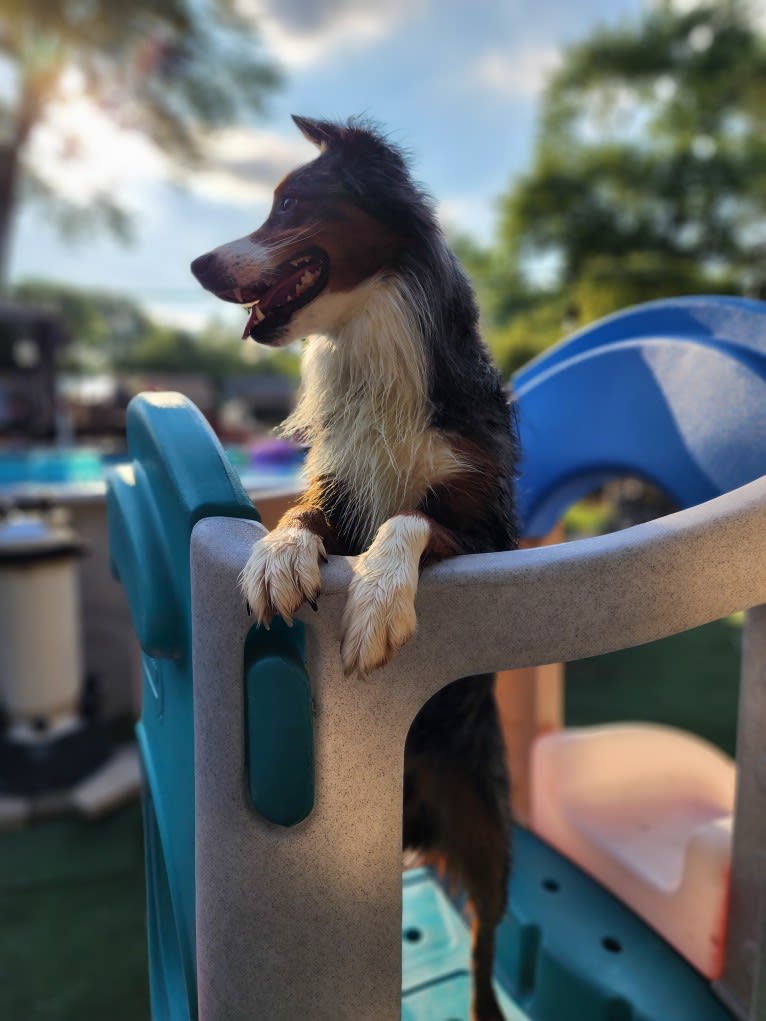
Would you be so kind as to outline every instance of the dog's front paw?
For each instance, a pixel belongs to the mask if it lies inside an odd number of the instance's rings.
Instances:
[[[304,527],[276,528],[254,545],[249,559],[240,576],[240,586],[257,622],[268,628],[274,615],[281,615],[287,624],[292,624],[292,615],[306,600],[315,608],[321,585],[319,561],[327,559],[322,538]]]
[[[418,582],[420,558],[430,536],[430,527],[424,518],[414,515],[399,515],[382,524],[372,545],[356,562],[348,599],[344,613],[341,653],[345,675],[356,673],[362,676],[388,663],[398,649],[412,637],[416,628],[415,598]]]
[[[341,654],[346,675],[357,673],[362,676],[388,663],[398,649],[412,637],[416,627],[416,617],[414,603],[415,587],[397,579],[375,580],[366,575],[353,580],[344,616]]]

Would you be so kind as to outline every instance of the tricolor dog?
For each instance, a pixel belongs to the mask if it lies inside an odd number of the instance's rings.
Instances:
[[[315,605],[321,589],[320,564],[328,553],[357,557],[343,622],[342,659],[347,674],[366,675],[387,662],[416,631],[415,594],[422,566],[453,555],[513,549],[517,543],[512,484],[517,459],[513,421],[498,374],[479,335],[477,309],[471,286],[438,226],[431,201],[413,181],[402,152],[375,129],[357,121],[338,124],[295,117],[298,128],[320,151],[314,160],[290,173],[276,188],[270,213],[263,226],[196,259],[191,268],[202,285],[221,299],[247,307],[244,336],[275,347],[306,337],[299,402],[282,430],[310,444],[306,465],[308,486],[303,497],[253,549],[240,581],[254,616],[266,627],[275,614],[288,620],[305,600]],[[501,1021],[491,981],[496,926],[505,910],[509,863],[508,781],[491,675],[459,679],[438,693],[418,714],[406,742],[404,844],[442,859],[448,871],[464,884],[473,906],[474,1020]]]

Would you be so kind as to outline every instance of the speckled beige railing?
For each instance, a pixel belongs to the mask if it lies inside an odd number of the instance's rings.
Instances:
[[[476,672],[575,659],[660,638],[766,602],[766,477],[706,504],[605,537],[525,551],[458,558],[424,571],[418,592],[418,635],[388,666],[364,682],[342,676],[338,630],[352,567],[346,559],[333,557],[324,569],[320,612],[300,611],[307,628],[308,663],[316,704],[317,789],[314,812],[300,825],[287,831],[260,820],[248,800],[244,767],[242,644],[250,623],[236,585],[237,576],[262,528],[251,522],[212,517],[196,525],[192,545],[196,741],[197,941],[200,1014],[203,1021],[400,1021],[401,828],[402,754],[407,730],[420,705],[451,679]],[[763,734],[766,715],[761,658],[745,656],[746,746],[740,766],[749,781],[740,785],[738,812],[747,824],[735,839],[732,929],[723,994],[745,1017],[756,1018],[755,953],[745,947],[757,931],[764,872],[753,860],[754,847],[766,848],[766,796],[758,733]]]

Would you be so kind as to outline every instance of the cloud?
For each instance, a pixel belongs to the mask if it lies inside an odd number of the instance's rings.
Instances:
[[[241,125],[203,134],[199,139],[206,158],[204,167],[190,170],[178,168],[146,135],[120,127],[86,93],[84,76],[72,66],[63,73],[58,95],[48,106],[41,122],[34,128],[24,161],[53,192],[83,208],[101,198],[115,198],[132,213],[149,212],[156,197],[156,186],[168,181],[180,185],[197,195],[216,202],[237,205],[270,203],[274,187],[288,171],[316,155],[312,146],[295,131],[290,139]]]
[[[537,97],[544,87],[552,72],[557,69],[561,61],[561,52],[555,46],[527,44],[516,50],[501,50],[493,49],[485,51],[469,70],[464,81],[508,99]]]
[[[178,183],[188,191],[204,199],[241,206],[270,203],[274,187],[287,172],[316,155],[314,149],[295,132],[295,139],[285,139],[274,133],[239,127],[221,130],[204,136],[205,166],[197,170],[179,169],[148,139],[137,132],[121,129],[87,97],[76,94],[52,103],[44,119],[33,133],[24,160],[56,194],[83,208],[102,197],[116,198],[131,213],[150,212],[157,197],[156,186],[166,182]]]
[[[427,0],[388,0],[384,5],[377,0],[239,0],[240,11],[255,20],[269,52],[288,70],[303,70],[318,64],[349,46],[357,48],[379,43],[394,34],[406,20],[426,5]]]
[[[199,196],[219,202],[248,206],[260,203],[270,203],[274,187],[288,172],[317,155],[311,145],[296,134],[295,140],[288,140],[274,133],[238,127],[220,131],[206,137],[207,164],[205,169],[186,174],[181,181],[186,188]]]
[[[494,203],[485,194],[454,194],[445,197],[437,203],[437,216],[448,238],[464,234],[482,243],[489,242],[493,234],[495,218]]]
[[[72,88],[50,103],[42,120],[34,128],[23,160],[53,192],[76,205],[84,207],[101,198],[119,198],[120,203],[135,211],[142,208],[146,185],[163,175],[166,160],[151,142],[138,132],[119,127],[79,88]]]

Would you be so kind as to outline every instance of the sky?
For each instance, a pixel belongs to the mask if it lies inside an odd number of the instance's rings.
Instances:
[[[232,314],[197,286],[188,269],[191,259],[215,246],[256,229],[267,215],[273,187],[286,172],[315,155],[289,119],[291,113],[335,119],[362,113],[378,122],[411,153],[415,175],[435,198],[444,226],[486,241],[492,236],[497,198],[531,162],[539,97],[547,75],[557,66],[562,48],[603,26],[638,17],[646,0],[240,0],[242,7],[258,19],[265,51],[284,71],[284,85],[269,100],[267,115],[254,123],[222,131],[210,145],[211,166],[179,187],[163,158],[138,137],[119,135],[81,99],[76,71],[65,82],[67,97],[57,115],[82,124],[82,166],[68,169],[58,158],[54,128],[37,132],[32,155],[38,165],[49,166],[58,186],[85,201],[89,189],[105,184],[134,212],[135,242],[127,247],[101,233],[76,244],[62,242],[40,210],[30,206],[18,218],[11,260],[11,278],[39,277],[128,294],[164,320],[196,327],[212,317]]]

